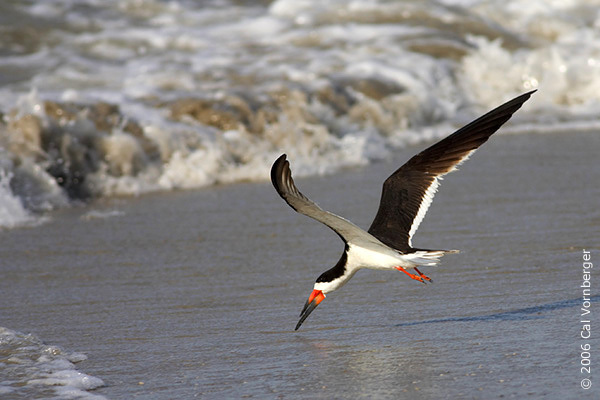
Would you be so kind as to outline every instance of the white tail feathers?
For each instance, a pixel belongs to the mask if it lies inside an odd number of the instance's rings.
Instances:
[[[404,257],[416,266],[434,266],[438,263],[440,258],[446,254],[450,253],[452,254],[459,253],[459,250],[422,250],[418,251],[404,255]]]

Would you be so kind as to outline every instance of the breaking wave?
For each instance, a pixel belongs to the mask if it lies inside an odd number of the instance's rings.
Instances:
[[[294,161],[295,173],[302,175],[323,173],[388,157],[397,148],[447,135],[461,124],[516,95],[538,87],[539,91],[505,130],[515,132],[600,129],[600,2],[583,0],[562,1],[524,0],[497,2],[470,0],[406,1],[305,1],[280,0],[249,5],[227,0],[202,1],[116,0],[103,1],[52,0],[15,2],[0,5],[0,11],[7,21],[0,34],[8,45],[0,51],[0,228],[35,223],[45,211],[98,197],[266,179],[271,162],[284,150]]]

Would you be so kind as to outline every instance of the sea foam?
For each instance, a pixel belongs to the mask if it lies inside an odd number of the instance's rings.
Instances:
[[[267,6],[224,1],[191,2],[66,1],[19,8],[47,31],[33,31],[28,42],[16,43],[0,61],[0,72],[7,77],[0,88],[0,140],[3,177],[0,189],[0,224],[6,227],[23,225],[45,211],[78,201],[113,195],[136,195],[151,191],[195,188],[215,184],[268,179],[269,166],[284,151],[291,157],[298,175],[320,174],[389,157],[397,148],[443,137],[480,114],[521,93],[540,89],[502,131],[518,133],[568,129],[595,130],[600,120],[600,13],[585,0],[567,2],[516,0],[502,2],[451,0],[423,2],[276,0]],[[19,20],[5,27],[19,38]]]
[[[0,394],[8,394],[25,398],[38,398],[49,390],[53,391],[57,398],[66,399],[87,399],[102,400],[106,397],[89,392],[105,385],[101,379],[79,372],[74,364],[87,359],[86,355],[79,353],[68,353],[57,347],[45,344],[32,334],[23,334],[0,326]]]
[[[0,227],[6,227],[10,228],[16,226],[28,224],[34,221],[34,217],[24,207],[20,199],[14,195],[10,187],[10,182],[12,178],[12,174],[10,172],[0,171],[0,204],[2,205],[0,208]]]

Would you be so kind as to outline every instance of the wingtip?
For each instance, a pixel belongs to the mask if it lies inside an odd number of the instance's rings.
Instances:
[[[538,89],[536,89],[529,91],[522,95],[524,97],[526,96],[528,100],[531,96],[531,95],[538,91]]]
[[[535,89],[528,92],[526,92],[514,98],[506,103],[504,104],[517,104],[521,105],[530,99],[530,97],[539,89]]]
[[[283,167],[287,162],[288,164],[287,156],[284,152],[280,157],[279,156],[275,162],[274,162],[273,166],[274,170],[276,168],[283,168]]]
[[[523,104],[524,103],[528,100],[530,99],[530,97],[539,89],[535,89],[528,92],[526,92],[515,98],[513,99],[519,101],[519,103]]]
[[[271,168],[274,168],[284,162],[287,161],[287,157],[286,153],[284,153],[278,157],[273,164],[273,167]]]
[[[287,162],[287,156],[284,152],[282,155],[278,157],[276,161],[273,164],[271,170],[271,178],[272,184],[276,187],[274,188],[279,188],[278,179],[278,177],[284,167],[286,162]]]
[[[522,107],[524,103],[528,101],[531,97],[538,89],[535,89],[528,92],[524,93],[519,96],[516,97],[512,100],[504,104],[507,105],[512,108],[514,108],[510,110],[510,114],[509,119],[511,118],[514,113]]]

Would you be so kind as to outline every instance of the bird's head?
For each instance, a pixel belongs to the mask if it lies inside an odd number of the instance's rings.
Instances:
[[[344,276],[331,280],[330,276],[328,275],[329,271],[327,271],[318,278],[309,297],[304,306],[300,315],[300,319],[295,329],[296,331],[312,312],[325,298],[327,293],[334,291],[343,285],[353,274],[348,274]]]
[[[335,291],[342,286],[355,274],[358,269],[347,269],[347,256],[348,248],[347,246],[339,261],[334,267],[323,273],[318,277],[314,285],[313,290],[304,306],[300,315],[300,319],[295,329],[296,331],[317,306],[321,303],[328,293]]]

